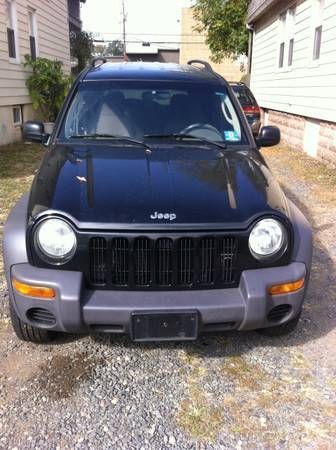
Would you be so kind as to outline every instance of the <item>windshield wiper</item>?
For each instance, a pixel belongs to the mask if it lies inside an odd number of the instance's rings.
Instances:
[[[210,140],[206,138],[201,137],[190,134],[177,133],[174,133],[170,134],[147,134],[143,136],[144,138],[163,139],[168,139],[172,138],[177,140],[180,139],[180,140],[187,139],[198,140],[204,143],[205,143],[216,146],[220,148],[225,149],[227,148],[226,144]]]
[[[95,134],[90,134],[74,135],[70,136],[70,139],[95,139],[104,138],[108,139],[124,141],[135,145],[140,145],[148,149],[151,149],[151,147],[142,141],[124,136],[115,135],[103,133],[93,133]]]

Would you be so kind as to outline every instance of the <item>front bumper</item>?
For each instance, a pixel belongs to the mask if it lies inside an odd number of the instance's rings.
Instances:
[[[242,273],[240,283],[237,288],[214,290],[170,291],[103,291],[85,289],[81,272],[76,272],[36,268],[27,263],[12,266],[11,276],[25,284],[43,285],[55,288],[56,298],[52,300],[42,300],[21,295],[10,286],[10,297],[16,311],[21,320],[34,326],[52,330],[73,333],[85,333],[91,330],[122,333],[130,333],[131,314],[135,312],[169,311],[180,312],[193,310],[199,312],[200,324],[200,331],[217,331],[229,329],[248,330],[267,327],[288,321],[299,313],[304,299],[305,286],[296,292],[284,295],[271,296],[267,294],[267,288],[271,285],[294,281],[307,276],[305,263],[294,262],[287,266],[246,271]],[[32,308],[42,308],[50,312],[55,317],[55,323],[51,325],[42,324],[30,319]],[[271,308],[288,303],[292,309],[281,321],[276,323],[268,321],[267,316]]]

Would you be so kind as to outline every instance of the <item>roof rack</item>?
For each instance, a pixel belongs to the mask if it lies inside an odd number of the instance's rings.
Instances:
[[[100,66],[106,63],[107,61],[108,60],[104,57],[100,56],[93,58],[90,64],[91,69],[92,68],[95,68]],[[101,63],[99,64],[95,64],[99,62]]]
[[[208,72],[213,72],[213,70],[210,64],[207,61],[195,59],[193,60],[189,60],[187,63],[188,65],[199,64],[203,66],[203,70],[210,71]]]

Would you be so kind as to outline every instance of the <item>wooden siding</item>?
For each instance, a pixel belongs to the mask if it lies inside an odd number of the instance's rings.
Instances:
[[[272,10],[255,23],[251,78],[251,87],[260,105],[265,108],[317,119],[336,122],[336,0],[325,0],[323,15],[323,28],[320,61],[313,61],[312,57],[314,34],[313,0],[302,0],[297,2],[283,1]],[[285,67],[280,70],[278,66],[279,58],[279,14],[295,3],[296,8],[294,35],[294,50],[292,67],[287,67],[288,45],[286,41]]]
[[[25,84],[25,80],[29,71],[23,67],[24,55],[30,53],[28,22],[28,7],[32,8],[36,10],[37,23],[37,40],[38,56],[61,60],[64,65],[64,72],[70,73],[70,67],[69,30],[68,19],[67,0],[15,0],[17,19],[19,62],[10,62],[8,55],[5,8],[4,1],[0,0],[0,106],[5,106],[31,103]]]

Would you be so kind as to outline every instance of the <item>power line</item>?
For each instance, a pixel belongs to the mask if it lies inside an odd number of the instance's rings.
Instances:
[[[205,37],[208,35],[199,33],[191,34],[185,34],[175,33],[177,34],[169,33],[127,33],[128,36],[168,36],[189,37],[195,37],[193,36],[201,37]],[[92,34],[101,35],[120,35],[123,33],[121,32],[92,32]]]
[[[184,44],[193,45],[191,44],[198,45],[202,45],[205,43],[202,41],[197,42],[191,41],[146,41],[146,44],[173,44],[180,45]],[[110,43],[114,41],[112,40],[98,40],[94,39],[93,42],[96,43]],[[144,42],[137,40],[138,41],[132,40],[127,40],[126,39],[125,44],[134,43],[141,44]]]

